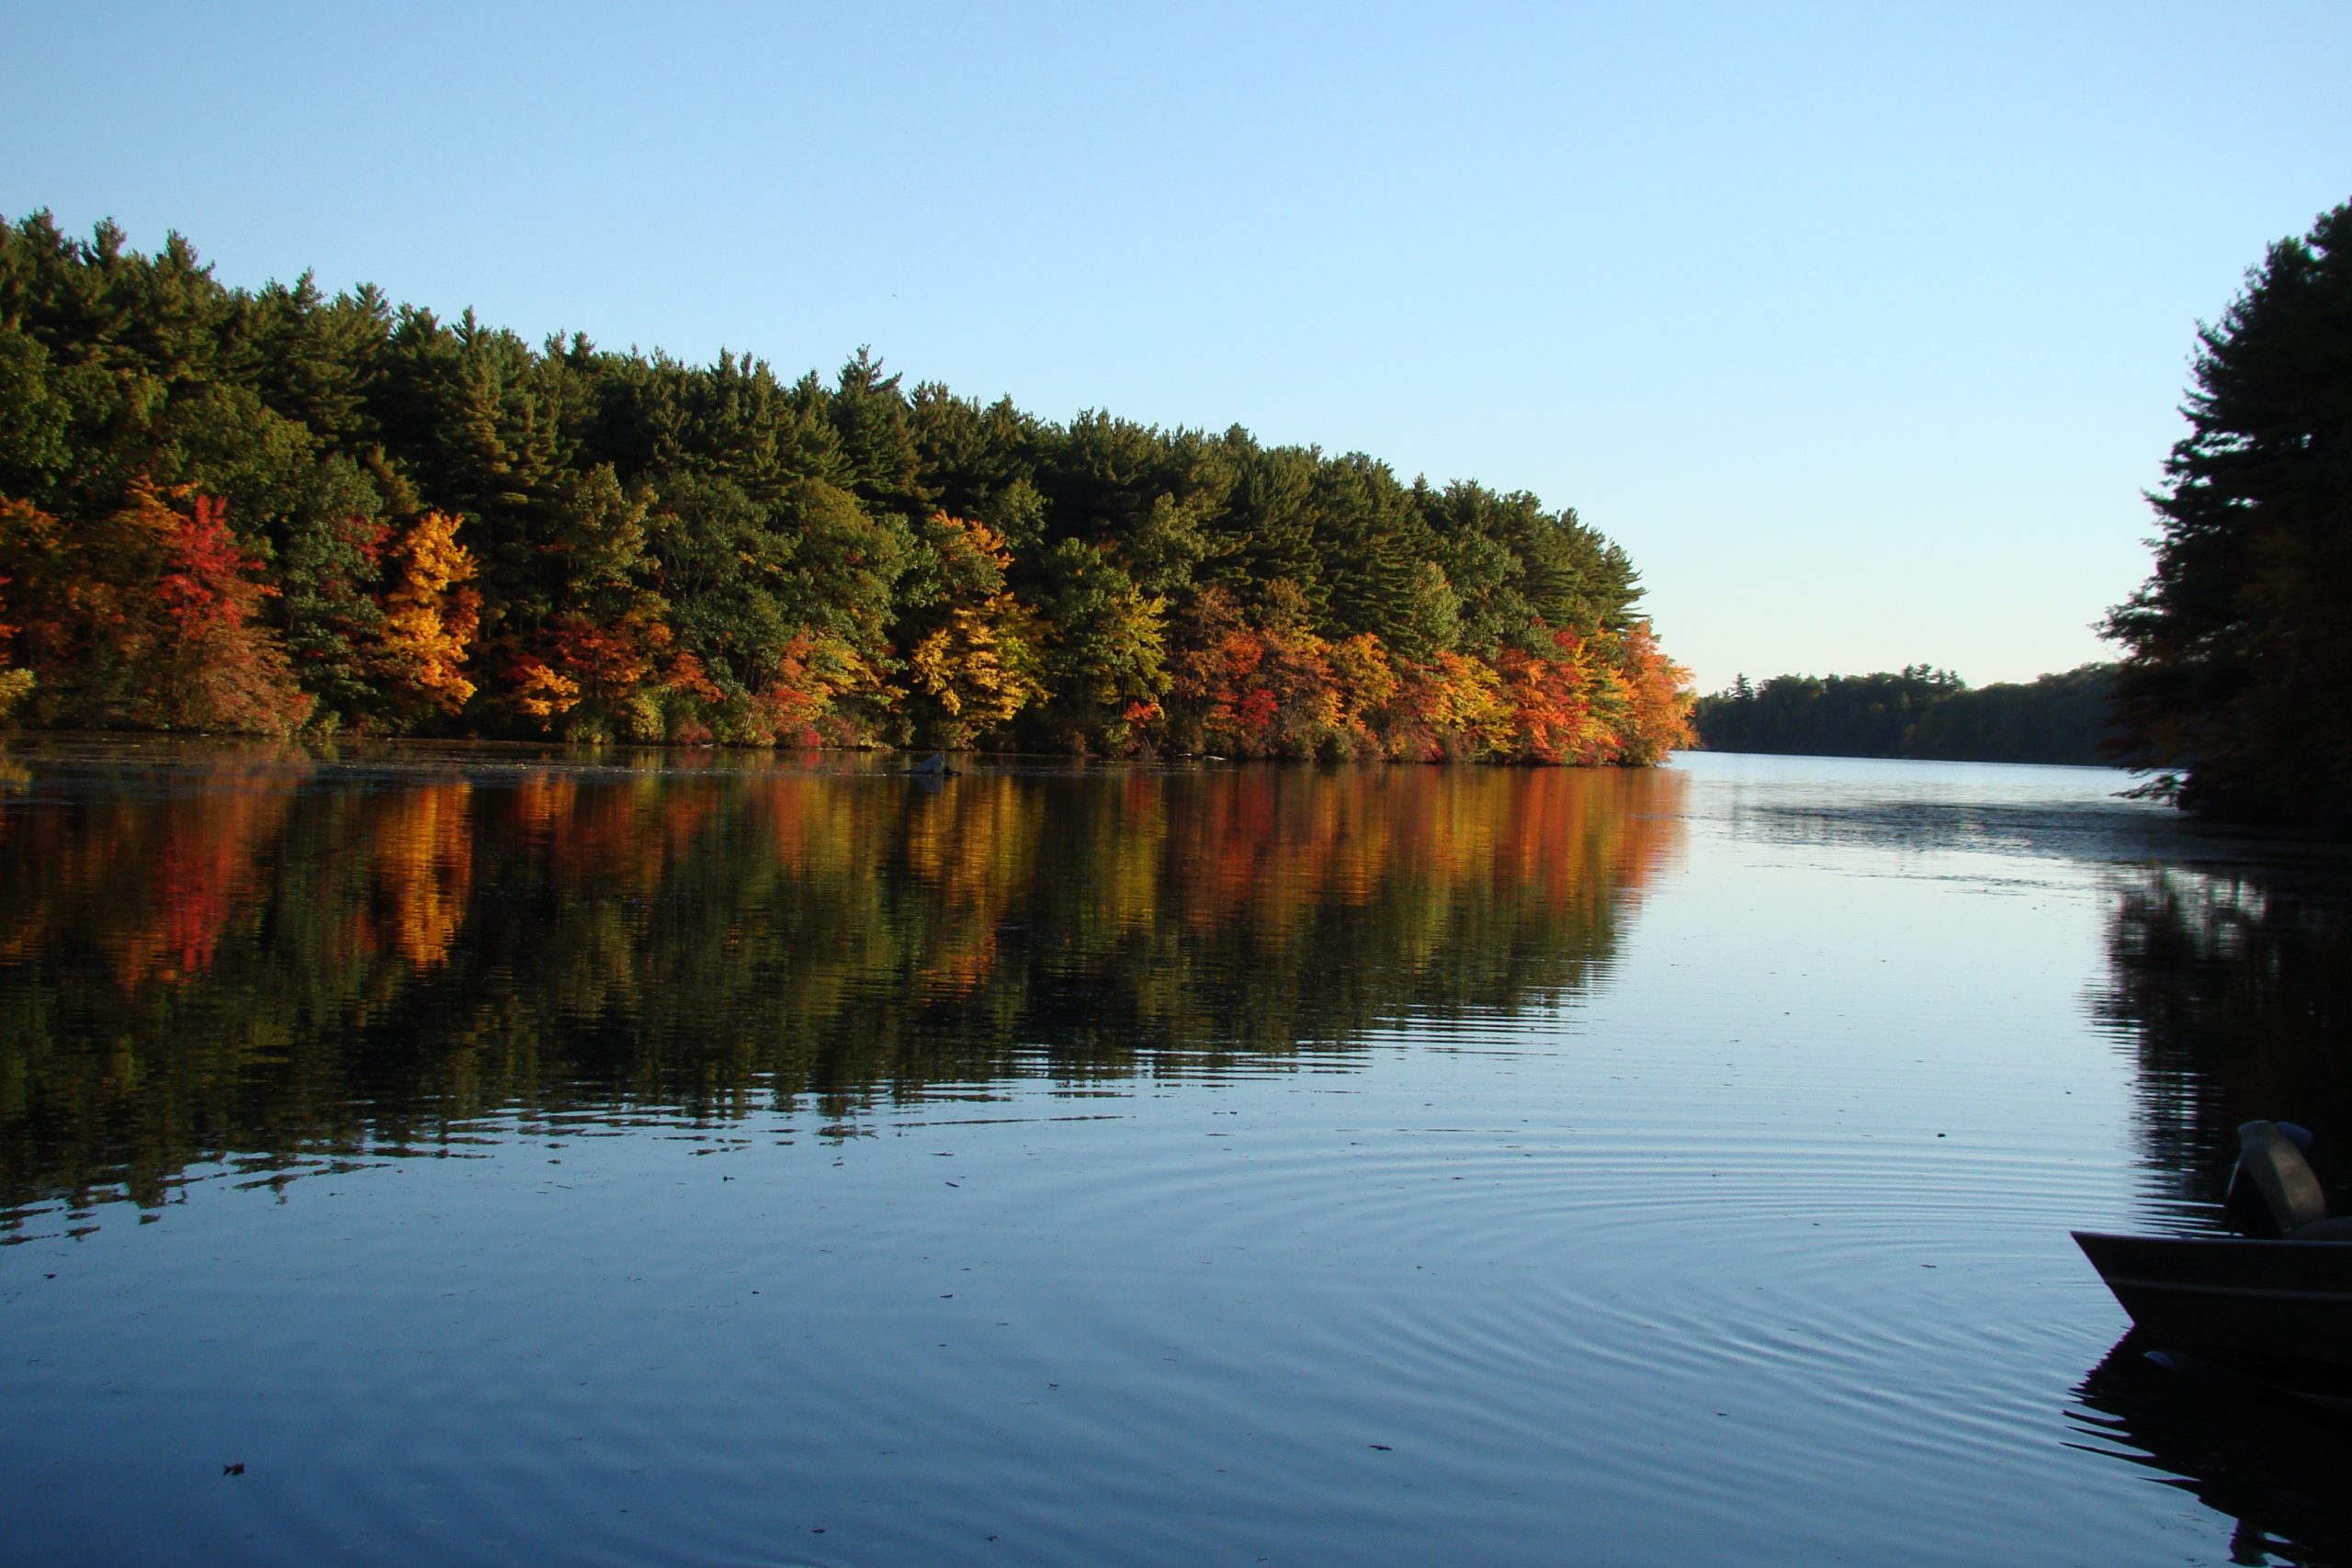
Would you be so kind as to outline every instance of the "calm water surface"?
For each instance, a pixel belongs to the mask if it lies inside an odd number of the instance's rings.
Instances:
[[[2234,1120],[2297,1114],[2347,1149],[2346,874],[2336,863],[2195,835],[2104,771],[1692,756],[1657,773],[1016,766],[989,761],[934,785],[842,759],[565,759],[484,750],[299,750],[16,741],[0,765],[0,1557],[30,1562],[279,1563],[2144,1563],[2342,1560],[2341,1436],[2222,1406],[2140,1357],[2067,1227],[2204,1229]]]

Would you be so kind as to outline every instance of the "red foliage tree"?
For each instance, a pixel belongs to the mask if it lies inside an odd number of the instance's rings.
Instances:
[[[308,717],[313,700],[300,690],[277,634],[260,621],[261,605],[277,591],[259,580],[260,566],[229,527],[221,501],[186,490],[164,491],[141,479],[115,511],[70,528],[22,502],[0,505],[0,568],[11,580],[11,615],[40,693],[34,716],[46,723],[285,734]]]

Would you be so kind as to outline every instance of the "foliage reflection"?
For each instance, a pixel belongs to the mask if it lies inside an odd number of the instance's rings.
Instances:
[[[1425,769],[984,772],[944,782],[770,767],[351,766],[288,751],[248,750],[140,767],[17,758],[0,836],[0,1208],[165,1197],[190,1165],[225,1158],[281,1172],[323,1154],[422,1147],[483,1115],[636,1107],[710,1119],[800,1102],[836,1121],[875,1100],[1038,1074],[1067,1081],[1279,1066],[1304,1045],[1345,1053],[1393,1021],[1545,1005],[1595,984],[1612,957],[1626,901],[1674,850],[1681,778],[1671,773]]]

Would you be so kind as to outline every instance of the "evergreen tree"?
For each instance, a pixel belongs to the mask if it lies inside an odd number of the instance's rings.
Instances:
[[[849,486],[867,506],[905,515],[922,512],[927,501],[918,479],[918,455],[908,406],[897,375],[884,376],[882,362],[863,346],[842,367],[830,405],[832,423],[846,464]]]
[[[2153,503],[2162,525],[2154,576],[2111,615],[2105,630],[2127,649],[2116,682],[2128,760],[2160,771],[2153,787],[2193,809],[2249,820],[2352,829],[2352,649],[2342,623],[2352,598],[2352,202],[2322,215],[2307,237],[2278,241],[2217,323],[2201,326],[2186,412],[2192,431],[2174,446]]]

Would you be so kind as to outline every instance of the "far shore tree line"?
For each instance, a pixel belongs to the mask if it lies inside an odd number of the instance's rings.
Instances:
[[[1923,663],[1896,671],[1851,676],[1781,675],[1753,684],[1742,674],[1728,689],[1700,698],[1692,717],[1700,747],[1713,750],[1834,756],[2068,764],[2112,764],[2115,738],[2110,710],[2115,666],[2097,662],[2032,681],[1971,688],[1955,674]]]
[[[705,367],[559,335],[536,347],[512,333],[392,302],[372,287],[326,299],[307,277],[251,291],[221,285],[179,236],[143,256],[110,223],[76,241],[40,212],[0,228],[0,718],[29,727],[472,737],[749,745],[982,747],[1082,752],[1650,764],[1687,740],[1690,694],[1640,614],[1638,574],[1619,546],[1528,492],[1401,479],[1376,459],[1084,412],[1064,424],[899,378],[861,348],[831,384],[727,354]]]

